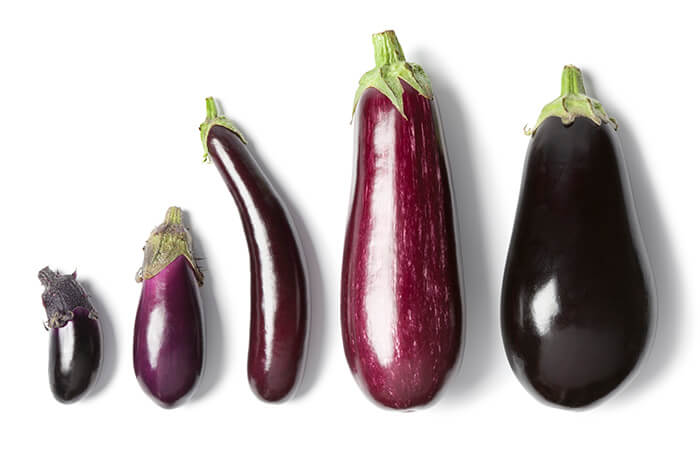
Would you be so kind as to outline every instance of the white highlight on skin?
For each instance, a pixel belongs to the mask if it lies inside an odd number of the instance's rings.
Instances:
[[[152,369],[156,369],[158,362],[158,356],[161,349],[165,327],[165,309],[163,303],[157,305],[155,309],[151,313],[147,328],[146,337],[149,363]]]
[[[373,215],[370,228],[367,267],[367,282],[364,308],[367,318],[367,331],[369,342],[381,366],[386,366],[392,362],[394,354],[394,331],[397,325],[397,307],[395,298],[396,268],[395,264],[387,265],[385,260],[390,259],[395,260],[396,244],[395,236],[396,210],[393,194],[395,187],[395,113],[391,112],[388,116],[379,116],[379,124],[375,130],[373,144],[377,162],[376,173],[373,183],[370,211]]]
[[[265,332],[265,371],[269,371],[273,354],[273,338],[275,318],[278,307],[278,295],[275,282],[275,275],[271,259],[267,256],[259,256],[261,275],[262,307]],[[258,216],[257,211],[249,209],[248,213],[253,230],[254,238],[257,244],[263,248],[262,253],[270,252],[271,243],[264,223]],[[253,208],[255,204],[246,186],[238,174],[232,162],[227,159],[220,159],[231,177],[246,207]],[[213,139],[213,144],[218,154],[225,154],[226,150],[218,139]]]
[[[550,330],[553,318],[555,317],[559,310],[556,280],[552,278],[533,296],[532,305],[533,318],[536,328],[540,334],[544,335]]]
[[[63,351],[71,351],[71,354],[60,354],[60,368],[62,373],[66,374],[70,373],[71,365],[74,354],[72,354],[74,349],[75,337],[74,327],[72,322],[68,322],[62,327],[58,329],[58,332]]]

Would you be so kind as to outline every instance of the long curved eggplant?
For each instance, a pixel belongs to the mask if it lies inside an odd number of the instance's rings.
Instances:
[[[581,71],[568,65],[563,71],[561,96],[545,107],[534,130],[527,154],[519,202],[503,282],[501,319],[504,344],[511,367],[524,386],[537,397],[551,404],[572,408],[584,407],[600,401],[628,378],[639,362],[649,342],[655,320],[655,299],[652,278],[633,204],[628,175],[616,132],[617,125],[598,102],[585,95]]]
[[[283,202],[249,151],[244,138],[228,119],[218,114],[213,98],[207,98],[207,119],[200,127],[206,158],[210,158],[216,166],[234,199],[242,221],[249,250],[251,275],[251,315],[248,360],[248,379],[252,390],[260,399],[271,402],[280,402],[292,396],[301,378],[304,365],[309,321],[309,303],[305,262],[292,220]]]
[[[62,275],[46,267],[39,272],[39,278],[45,289],[42,295],[42,300],[47,316],[46,328],[50,330],[49,363],[49,381],[51,390],[57,401],[64,403],[72,403],[83,397],[91,388],[96,381],[101,368],[103,351],[102,341],[103,337],[97,314],[86,292],[76,279],[76,273],[69,275]]]
[[[164,223],[154,230],[146,243],[143,267],[138,271],[137,280],[143,284],[135,321],[133,351],[133,364],[136,377],[143,390],[158,404],[165,408],[172,408],[182,403],[193,394],[202,374],[204,365],[204,334],[202,305],[198,288],[203,282],[203,277],[193,257],[191,236],[182,223],[181,209],[172,206],[167,212]]]
[[[434,399],[453,370],[461,352],[462,318],[461,278],[457,247],[450,175],[437,111],[428,78],[419,66],[406,62],[393,30],[373,35],[377,67],[363,76],[356,96],[355,121],[357,141],[355,178],[345,242],[341,291],[341,323],[346,359],[358,384],[376,403],[393,409],[409,409],[426,405]]]

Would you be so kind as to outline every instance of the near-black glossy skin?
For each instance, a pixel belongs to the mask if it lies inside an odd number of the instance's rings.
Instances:
[[[73,311],[73,318],[60,328],[52,328],[50,332],[49,363],[49,378],[51,391],[58,402],[69,403],[76,401],[84,395],[95,382],[100,370],[102,355],[102,334],[99,321],[90,315],[89,311],[82,307],[76,307]]]
[[[579,117],[569,126],[564,126],[559,118],[549,117],[536,131],[528,150],[517,213],[504,276],[501,315],[503,340],[510,365],[520,380],[533,394],[553,404],[566,407],[585,407],[606,396],[628,378],[644,353],[653,329],[655,316],[655,299],[652,279],[634,208],[626,169],[617,136],[607,123],[599,126],[589,119]]]
[[[97,313],[86,291],[78,281],[76,273],[64,274],[46,267],[38,272],[38,277],[44,288],[42,295],[42,302],[48,319],[43,326],[50,332],[49,363],[48,367],[50,388],[55,398],[61,403],[72,403],[86,394],[96,381],[101,367],[102,357],[102,333]]]
[[[251,316],[248,361],[248,376],[251,389],[260,399],[271,402],[279,402],[292,397],[302,375],[308,334],[309,312],[306,271],[301,249],[292,221],[281,199],[241,139],[229,129],[215,124],[208,133],[207,144],[208,152],[234,198],[240,214],[249,248],[251,276]]]

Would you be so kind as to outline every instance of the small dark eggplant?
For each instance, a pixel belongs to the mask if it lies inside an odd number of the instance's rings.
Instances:
[[[83,397],[95,383],[101,369],[103,348],[102,343],[103,336],[97,314],[86,292],[77,281],[75,272],[71,275],[63,275],[46,267],[39,272],[39,278],[45,289],[42,295],[42,300],[47,316],[45,326],[50,332],[49,361],[49,381],[51,390],[57,401],[64,403],[72,403]]]
[[[205,159],[210,158],[219,171],[235,201],[243,224],[250,257],[251,319],[248,358],[248,379],[252,390],[260,399],[271,402],[279,402],[292,397],[302,375],[309,327],[309,302],[305,262],[296,231],[285,205],[249,150],[242,135],[227,118],[218,114],[213,98],[206,98],[207,118],[200,127],[202,142],[205,149]]]
[[[346,359],[360,388],[377,404],[394,409],[409,409],[425,406],[435,398],[456,366],[461,351],[462,311],[461,279],[449,168],[437,109],[428,77],[418,65],[406,62],[400,45],[393,30],[373,35],[376,67],[362,77],[355,99],[356,166],[350,214],[346,233],[341,285],[341,326]]]
[[[618,126],[598,102],[585,95],[581,71],[568,65],[563,71],[561,96],[545,107],[534,129],[527,155],[519,202],[503,282],[501,313],[502,336],[510,365],[518,378],[531,393],[551,404],[571,408],[586,407],[604,398],[630,377],[650,343],[655,319],[655,297],[652,277],[633,203],[629,180],[616,130]]]
[[[165,222],[154,230],[146,243],[143,267],[139,271],[137,278],[143,285],[135,322],[133,352],[134,371],[141,387],[156,403],[166,408],[172,408],[180,404],[193,394],[202,374],[204,365],[204,332],[202,306],[199,289],[204,279],[194,259],[190,234],[183,224],[181,209],[172,206],[167,212]]]

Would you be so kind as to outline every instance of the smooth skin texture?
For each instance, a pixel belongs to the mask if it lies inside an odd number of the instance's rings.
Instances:
[[[46,267],[39,272],[38,278],[43,286],[42,301],[47,317],[45,328],[50,332],[48,369],[50,389],[56,400],[62,403],[74,403],[87,394],[96,382],[101,369],[103,353],[103,336],[98,316],[88,294],[78,281],[76,272],[66,275]]]
[[[52,328],[50,332],[49,357],[49,363],[48,367],[50,387],[54,397],[61,403],[72,403],[83,397],[97,380],[101,368],[103,351],[103,336],[99,321],[91,315],[89,310],[83,307],[75,307],[72,312],[74,317],[61,327]]]
[[[454,369],[461,350],[462,318],[462,297],[450,177],[434,102],[402,82],[404,118],[392,102],[375,88],[369,88],[362,94],[356,110],[357,163],[349,220],[346,233],[341,290],[341,323],[346,359],[359,386],[376,404],[395,409],[407,409],[425,406],[434,399]]]
[[[651,337],[655,316],[655,299],[652,278],[633,204],[629,180],[618,139],[610,124],[598,125],[589,119],[580,117],[567,127],[559,117],[549,117],[538,128],[529,146],[515,223],[504,276],[501,316],[503,340],[510,365],[518,378],[531,393],[548,403],[569,408],[587,407],[606,397],[630,376],[642,357]]]
[[[172,408],[182,403],[193,394],[203,372],[204,362],[204,340],[203,317],[198,281],[192,266],[185,256],[181,255],[154,276],[144,280],[135,322],[133,350],[133,361],[136,377],[143,390],[159,405],[166,408]]]
[[[215,124],[207,133],[206,146],[209,156],[219,171],[235,201],[243,224],[249,251],[251,276],[251,315],[248,360],[248,377],[251,388],[257,397],[267,402],[281,402],[293,396],[303,374],[309,327],[309,300],[305,262],[297,235],[290,216],[281,199],[240,137],[229,128]]]

